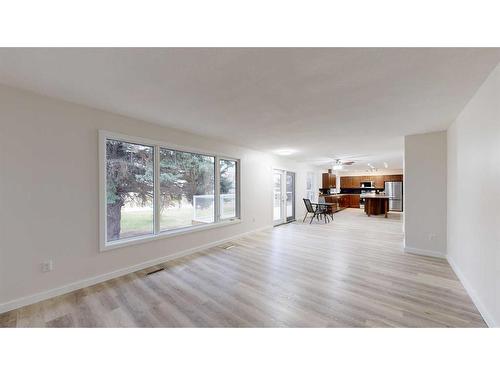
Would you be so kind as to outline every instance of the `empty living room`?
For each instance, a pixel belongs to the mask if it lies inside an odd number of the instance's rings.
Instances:
[[[0,50],[0,346],[8,373],[15,372],[15,363],[26,363],[26,371],[65,373],[71,368],[87,373],[97,368],[121,373],[158,371],[159,359],[168,354],[168,369],[182,373],[323,372],[331,367],[345,373],[421,373],[429,369],[491,372],[500,321],[500,163],[500,48],[491,35],[493,9],[469,36],[457,20],[475,11],[469,6],[457,6],[458,18],[449,23],[454,32],[440,34],[438,18],[431,14],[426,31],[411,29],[419,23],[409,15],[407,26],[368,3],[366,10],[387,18],[383,25],[364,15],[367,24],[357,31],[343,19],[326,34],[328,17],[318,9],[290,5],[290,19],[277,31],[267,17],[283,8],[271,6],[262,15],[262,29],[248,35],[249,22],[263,9],[257,3],[229,21],[235,5],[210,8],[201,2],[192,17],[200,22],[183,36],[171,34],[186,14],[186,5],[169,6],[156,4],[145,12],[146,5],[123,4],[123,18],[105,24],[116,9],[105,5],[94,15],[92,5],[60,22],[65,6],[56,15],[36,4],[31,11],[45,16],[9,41],[18,5],[9,10]],[[308,31],[289,21],[310,15]],[[333,37],[342,25],[354,31],[351,36]],[[413,16],[426,14],[424,4]],[[455,357],[452,368],[443,358]],[[325,13],[336,12],[323,2]],[[349,15],[350,4],[340,6]]]

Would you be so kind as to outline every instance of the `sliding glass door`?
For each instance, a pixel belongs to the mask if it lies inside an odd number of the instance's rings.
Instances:
[[[283,171],[279,170],[274,170],[273,175],[273,196],[274,194],[273,203],[273,219],[274,225],[282,224],[285,219],[285,213],[283,201],[283,192],[282,194],[284,184],[283,179]]]
[[[287,222],[295,220],[295,173],[287,171],[286,174],[286,220]]]
[[[273,218],[274,226],[295,220],[295,173],[288,171],[275,169],[273,172]]]

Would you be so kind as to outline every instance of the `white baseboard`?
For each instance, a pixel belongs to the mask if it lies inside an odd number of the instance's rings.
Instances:
[[[446,255],[442,253],[436,251],[423,249],[420,249],[412,247],[405,246],[404,248],[404,252],[406,253],[418,255],[427,256],[445,259]]]
[[[476,291],[472,286],[461,270],[451,257],[447,256],[447,260],[459,280],[460,281],[471,298],[476,307],[486,323],[490,327],[500,327],[500,324],[497,324],[492,316],[481,301]]]
[[[58,296],[83,288],[87,287],[115,278],[131,273],[175,259],[204,250],[221,244],[230,240],[268,229],[272,229],[272,226],[266,226],[261,228],[205,244],[162,257],[151,260],[104,274],[81,280],[59,287],[10,301],[0,304],[0,313],[2,313]]]

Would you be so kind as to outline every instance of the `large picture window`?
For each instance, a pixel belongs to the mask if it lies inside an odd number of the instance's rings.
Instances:
[[[112,134],[100,131],[101,153],[101,249],[118,247],[131,242],[176,234],[192,230],[197,230],[234,221],[239,218],[239,162],[235,159],[176,149],[157,142]]]
[[[214,195],[214,183],[215,157],[160,148],[160,223],[160,230],[164,230],[195,225],[213,223],[215,218]]]
[[[152,234],[154,230],[154,214],[153,210],[154,190],[154,154],[153,147],[107,139],[106,144],[106,203],[107,241],[114,241],[131,237]]]

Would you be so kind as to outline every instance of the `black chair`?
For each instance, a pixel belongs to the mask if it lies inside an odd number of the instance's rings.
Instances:
[[[306,214],[303,220],[304,223],[306,218],[309,213],[312,213],[313,215],[311,218],[310,223],[310,225],[315,217],[316,217],[318,221],[321,216],[321,215],[325,215],[325,223],[327,219],[327,211],[325,207],[326,206],[321,206],[320,204],[316,204],[316,208],[314,208],[312,203],[311,203],[310,199],[303,198],[304,203],[306,207]]]

